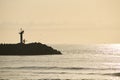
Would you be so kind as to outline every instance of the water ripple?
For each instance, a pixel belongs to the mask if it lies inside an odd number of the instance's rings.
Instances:
[[[27,66],[29,67],[25,66],[23,67],[1,67],[0,69],[19,69],[17,70],[22,69],[28,69],[26,70],[31,69],[33,70],[38,69],[48,69],[46,70],[50,69],[54,69],[55,71],[55,69],[60,70],[58,69],[62,70],[60,69],[65,70],[120,70],[120,68],[92,68],[78,67],[41,67],[37,66],[39,67],[35,66]]]

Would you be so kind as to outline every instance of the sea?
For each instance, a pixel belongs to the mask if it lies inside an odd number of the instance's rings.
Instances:
[[[43,55],[25,56],[0,56],[0,80],[120,80],[120,44],[98,44],[90,45],[92,44],[86,45],[81,45],[75,44],[77,45],[71,44],[58,44],[54,45],[49,45],[56,49],[62,52],[62,55]]]

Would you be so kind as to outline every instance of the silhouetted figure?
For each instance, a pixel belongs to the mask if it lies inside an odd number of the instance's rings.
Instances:
[[[25,45],[26,40],[24,38],[23,42]]]
[[[23,31],[21,27],[21,31],[19,32],[20,36],[20,43],[23,44],[23,37],[24,29]]]

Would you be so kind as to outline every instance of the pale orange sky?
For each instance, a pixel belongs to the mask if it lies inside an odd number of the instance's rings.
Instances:
[[[29,42],[38,42],[54,44],[81,44],[106,43],[120,43],[120,0],[0,0],[0,43],[18,43],[19,41],[19,35],[18,33],[21,27],[22,28],[26,31],[25,32],[24,36],[28,43]]]

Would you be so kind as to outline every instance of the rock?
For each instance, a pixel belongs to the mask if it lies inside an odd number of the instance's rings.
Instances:
[[[18,43],[20,44],[0,44],[0,55],[54,55],[58,54],[56,55],[63,54],[61,52],[55,49],[54,49],[51,47],[41,43],[34,43],[24,44]]]

